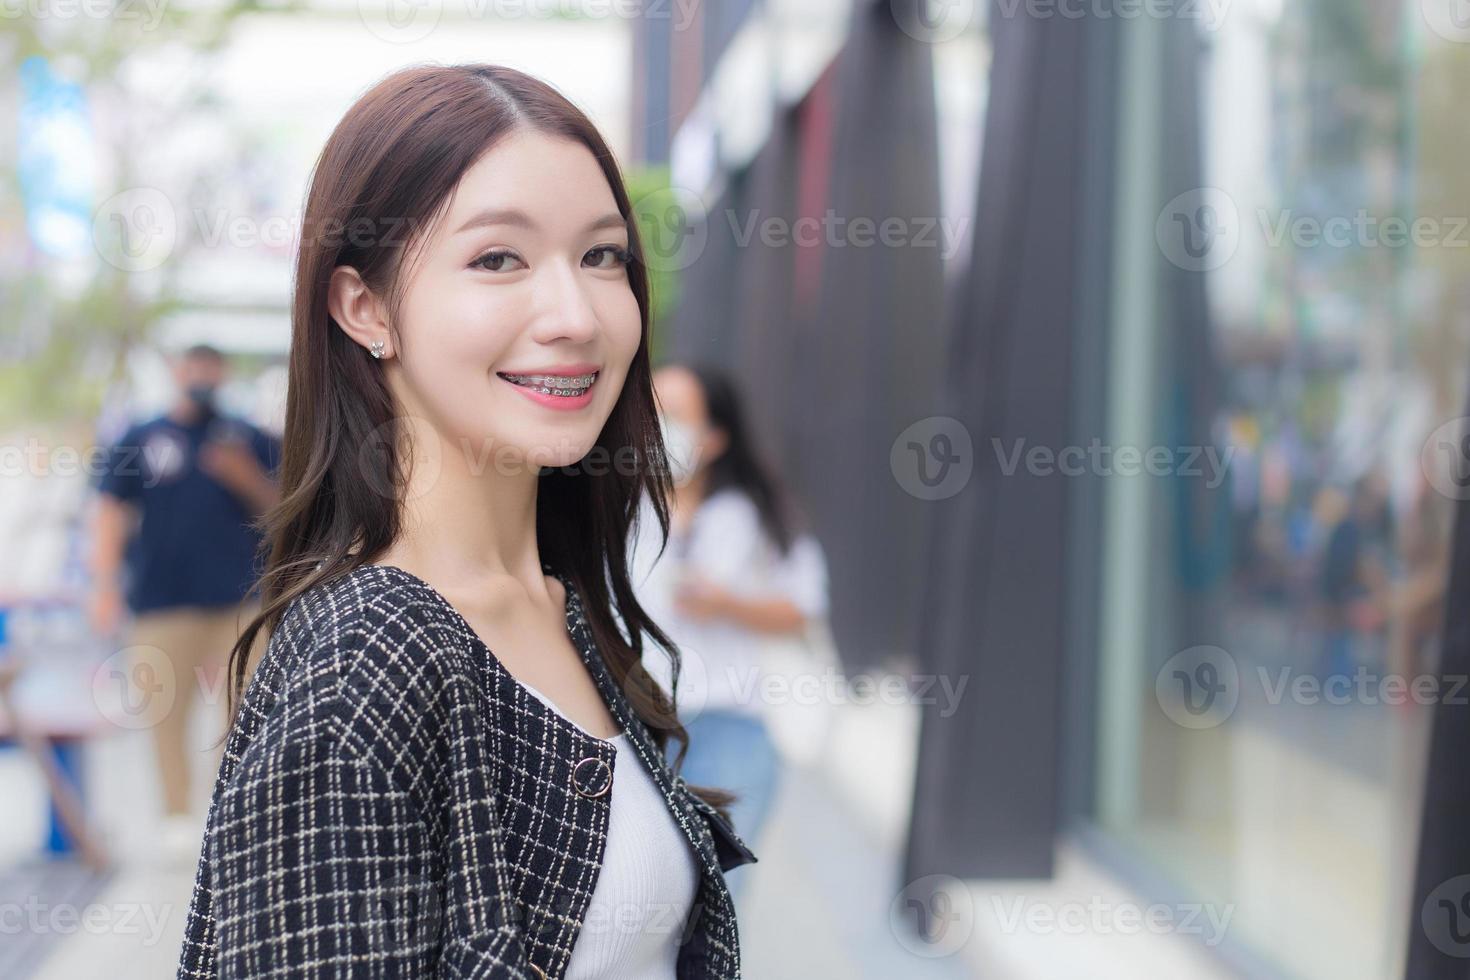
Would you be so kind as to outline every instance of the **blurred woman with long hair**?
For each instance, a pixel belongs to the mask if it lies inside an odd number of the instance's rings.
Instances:
[[[828,577],[825,556],[814,534],[804,527],[791,496],[755,446],[735,380],[714,365],[669,363],[655,371],[654,386],[675,486],[670,529],[658,540],[655,500],[644,500],[645,521],[636,528],[632,560],[634,586],[642,604],[678,644],[687,678],[681,682],[678,711],[691,740],[682,770],[688,779],[720,786],[735,794],[730,813],[737,832],[752,844],[759,840],[780,781],[781,757],[770,726],[771,712],[785,707],[763,703],[765,659],[761,653],[773,639],[801,636],[815,623],[825,622],[828,606]],[[665,680],[665,661],[650,650],[646,661],[657,677]],[[744,874],[730,878],[737,895],[744,889]]]
[[[679,656],[633,595],[625,564],[625,539],[638,500],[649,499],[666,528],[668,476],[650,382],[648,281],[628,197],[610,150],[587,118],[548,84],[498,65],[407,68],[366,91],[332,133],[312,176],[296,273],[280,503],[265,518],[270,550],[261,586],[263,610],[240,637],[231,658],[233,712],[186,927],[179,977],[738,977],[740,970],[735,918],[723,871],[756,859],[728,825],[725,793],[689,785],[665,757],[688,742],[665,693],[641,666],[644,633]],[[271,636],[258,665],[245,662],[259,630]]]

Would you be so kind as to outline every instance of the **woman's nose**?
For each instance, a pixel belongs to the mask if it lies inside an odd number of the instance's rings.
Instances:
[[[581,270],[559,264],[548,272],[544,285],[545,295],[544,315],[540,319],[544,330],[549,334],[577,339],[587,339],[595,335],[600,326],[597,311]],[[538,339],[551,339],[546,335]]]

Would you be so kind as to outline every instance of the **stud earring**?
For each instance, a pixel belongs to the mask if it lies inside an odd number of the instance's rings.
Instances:
[[[383,355],[385,344],[383,340],[373,341],[370,347],[370,353],[374,358],[381,359]]]

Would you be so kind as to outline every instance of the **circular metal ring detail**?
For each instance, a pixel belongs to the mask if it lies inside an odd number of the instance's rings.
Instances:
[[[585,797],[596,798],[604,795],[611,789],[613,776],[611,766],[603,760],[595,757],[588,757],[577,763],[573,770],[572,781],[577,792]],[[600,783],[600,788],[594,788]]]

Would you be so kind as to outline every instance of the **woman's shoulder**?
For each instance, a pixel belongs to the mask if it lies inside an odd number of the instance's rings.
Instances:
[[[305,684],[351,700],[367,697],[396,697],[411,688],[430,693],[456,681],[469,681],[474,671],[473,647],[460,623],[429,586],[407,572],[392,566],[361,565],[307,588],[290,602],[278,627],[278,659],[289,685]]]
[[[405,785],[417,784],[417,774],[445,739],[453,738],[484,679],[473,647],[431,587],[393,566],[358,566],[307,587],[289,603],[270,641],[269,652],[247,694],[234,745],[245,770],[271,765],[270,758],[329,740],[335,751],[376,764]]]

